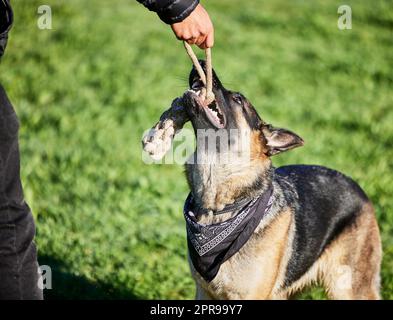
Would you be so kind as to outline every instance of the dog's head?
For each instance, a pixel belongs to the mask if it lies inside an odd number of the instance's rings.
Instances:
[[[213,92],[215,96],[215,101],[206,106],[202,94],[203,83],[194,67],[189,75],[189,84],[190,88],[184,96],[184,100],[186,109],[195,131],[202,130],[226,131],[237,130],[250,132],[250,140],[251,154],[255,156],[264,155],[268,157],[303,145],[303,140],[296,134],[286,129],[276,128],[266,123],[262,120],[249,100],[241,93],[228,90],[224,87],[214,71],[213,72]],[[229,139],[229,143],[236,143],[236,139]],[[201,64],[205,69],[205,63],[201,60]],[[215,151],[220,152],[219,145]]]
[[[283,129],[275,128],[267,124],[261,119],[253,106],[247,98],[240,93],[227,90],[213,71],[213,92],[215,96],[215,101],[208,105],[205,104],[201,92],[203,85],[197,72],[193,69],[190,74],[189,81],[190,89],[183,95],[183,103],[193,126],[196,137],[196,150],[191,158],[192,162],[186,164],[186,176],[196,202],[199,206],[213,211],[222,209],[228,204],[233,203],[242,198],[248,198],[255,197],[271,183],[272,171],[270,156],[303,145],[303,140],[293,132]]]

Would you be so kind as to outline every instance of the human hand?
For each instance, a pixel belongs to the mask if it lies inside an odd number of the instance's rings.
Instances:
[[[206,10],[199,4],[189,16],[181,22],[170,25],[172,29],[178,39],[185,41],[190,44],[195,44],[202,49],[211,48],[214,44],[214,28],[209,16]]]

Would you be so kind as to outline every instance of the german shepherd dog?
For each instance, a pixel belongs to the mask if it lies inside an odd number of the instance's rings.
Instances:
[[[207,226],[227,221],[237,216],[239,211],[235,204],[247,199],[256,199],[272,185],[271,206],[244,244],[230,258],[223,262],[214,278],[208,281],[196,270],[190,258],[190,266],[197,288],[196,299],[287,299],[312,283],[323,285],[330,299],[379,299],[380,280],[381,244],[379,230],[372,205],[365,193],[352,179],[336,171],[317,165],[291,165],[278,168],[273,167],[270,157],[274,155],[303,145],[303,140],[292,131],[273,127],[262,120],[251,103],[240,93],[227,90],[213,71],[213,90],[216,100],[208,106],[204,105],[200,92],[204,86],[194,68],[189,77],[190,88],[184,95],[184,106],[195,131],[210,129],[214,131],[235,129],[249,131],[249,160],[243,164],[190,162],[186,164],[186,175],[195,206],[201,209],[195,217],[197,223]],[[198,139],[194,155],[202,156],[207,152]],[[214,151],[218,156],[222,151],[218,143]],[[238,142],[232,137],[228,142],[232,145]],[[230,208],[222,214],[214,214],[226,208]],[[242,148],[236,148],[236,153],[242,153]]]

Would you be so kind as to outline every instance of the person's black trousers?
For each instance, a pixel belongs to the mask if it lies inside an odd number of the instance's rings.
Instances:
[[[33,241],[35,234],[35,225],[30,209],[24,200],[23,192],[20,177],[20,163],[18,137],[19,122],[12,106],[2,86],[0,84],[0,299],[43,299],[43,294],[38,285],[39,278],[36,247]]]

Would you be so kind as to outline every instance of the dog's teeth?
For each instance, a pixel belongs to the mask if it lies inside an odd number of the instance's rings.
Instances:
[[[219,120],[218,114],[219,113],[214,110],[210,109],[211,113],[216,120]]]

